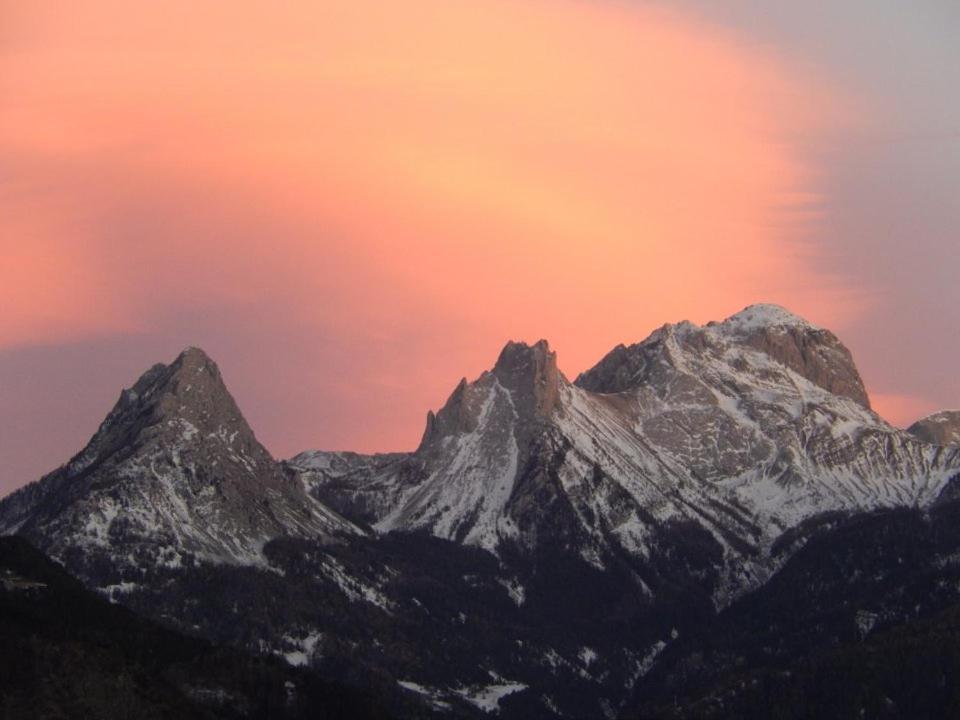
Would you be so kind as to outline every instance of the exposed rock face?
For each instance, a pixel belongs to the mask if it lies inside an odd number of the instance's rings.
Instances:
[[[493,372],[499,383],[511,393],[519,416],[528,420],[541,419],[550,419],[558,403],[561,384],[568,384],[557,368],[556,353],[550,350],[547,341],[541,339],[531,347],[524,343],[510,342],[505,346],[494,368]]]
[[[357,528],[310,497],[297,479],[289,477],[256,439],[223,383],[219,369],[199,348],[186,349],[172,364],[151,367],[130,389],[125,390],[86,448],[61,468],[0,502],[0,531],[17,531],[56,557],[83,549],[112,555],[118,561],[178,564],[191,557],[216,562],[257,563],[262,545],[271,538],[287,535],[313,536],[337,532],[358,532]]]
[[[850,398],[869,409],[870,403],[862,380],[849,351],[834,334],[827,330],[815,327],[775,306],[761,305],[749,307],[728,320],[723,330],[751,347],[755,347],[817,385],[836,395]]]
[[[849,351],[830,331],[819,328],[777,306],[769,305],[752,305],[721,323],[711,323],[703,329],[688,323],[681,323],[675,327],[683,331],[683,341],[687,347],[704,348],[716,340],[740,344],[759,350],[813,383],[836,395],[850,398],[866,408],[871,406],[861,378]],[[630,347],[619,346],[595,367],[578,378],[576,384],[591,391],[607,393],[620,392],[636,386],[646,380],[645,371],[648,366],[647,350],[652,348],[649,340]],[[666,333],[671,326],[665,326],[660,332]]]
[[[516,342],[509,342],[502,351],[493,370],[485,373],[473,384],[463,378],[442,409],[435,414],[429,413],[420,451],[427,452],[447,437],[476,431],[483,418],[488,389],[494,385],[509,394],[514,412],[525,425],[544,421],[552,415],[558,401],[560,384],[567,382],[557,368],[556,356],[544,339],[531,346]]]
[[[909,427],[907,431],[923,441],[932,444],[942,446],[960,446],[960,410],[945,410],[930,415],[919,420]]]
[[[423,443],[415,453],[376,467],[357,461],[346,494],[378,531],[426,530],[438,536],[500,552],[509,547],[532,552],[547,545],[576,555],[599,568],[621,552],[646,563],[678,528],[719,557],[718,603],[756,586],[778,566],[771,549],[779,537],[824,513],[852,513],[879,507],[932,503],[960,466],[960,451],[941,452],[892,427],[872,412],[851,355],[834,336],[775,306],[753,306],[721,323],[665,325],[636,346],[620,346],[571,384],[556,370],[556,358],[543,341],[531,346],[510,342],[493,368],[471,383],[462,380],[445,407],[428,424]],[[320,494],[340,508],[328,482],[312,467],[323,460],[315,454],[292,459],[289,466]]]

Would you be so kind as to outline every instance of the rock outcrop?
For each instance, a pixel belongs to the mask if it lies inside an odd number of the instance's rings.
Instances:
[[[960,410],[945,410],[930,415],[912,424],[907,431],[923,441],[932,444],[946,447],[960,446]]]

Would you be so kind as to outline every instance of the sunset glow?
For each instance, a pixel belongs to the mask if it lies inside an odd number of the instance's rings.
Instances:
[[[802,139],[859,123],[856,102],[801,64],[695,17],[638,3],[559,0],[386,0],[231,4],[91,0],[75,3],[5,3],[0,78],[0,251],[0,349],[141,338],[167,362],[186,344],[201,344],[218,360],[252,423],[272,451],[281,456],[309,447],[390,450],[415,446],[426,410],[439,405],[461,375],[481,372],[506,340],[549,338],[571,378],[618,342],[638,341],[662,321],[716,319],[758,300],[772,300],[839,332],[863,311],[870,298],[815,268],[818,248],[809,241],[823,214],[819,169],[797,149]],[[23,461],[23,467],[55,466],[66,454]],[[85,409],[91,423],[107,408]]]

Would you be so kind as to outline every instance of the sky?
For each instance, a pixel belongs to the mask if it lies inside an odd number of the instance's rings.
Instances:
[[[960,95],[954,89],[960,69],[960,5],[950,0],[770,3],[766,0],[302,0],[234,3],[0,0],[0,495],[39,477],[78,452],[118,397],[146,368],[196,344],[212,355],[257,435],[278,458],[312,448],[390,451],[415,448],[428,409],[440,407],[461,376],[474,377],[492,364],[505,341],[549,339],[568,378],[588,368],[616,344],[640,341],[663,322],[719,320],[754,302],[776,302],[837,333],[852,350],[878,413],[899,426],[939,408],[960,406],[960,283]]]

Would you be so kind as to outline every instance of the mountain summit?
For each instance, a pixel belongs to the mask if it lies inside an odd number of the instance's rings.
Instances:
[[[704,349],[721,344],[744,346],[757,350],[811,382],[833,394],[850,398],[869,410],[869,400],[862,380],[849,351],[832,332],[815,326],[777,305],[762,304],[750,306],[720,323],[713,322],[702,328],[687,322],[665,326],[641,343],[628,347],[618,346],[595,366],[577,379],[577,384],[591,391],[607,393],[626,390],[645,380],[647,372],[656,372],[657,361],[670,362],[669,357],[658,356],[662,340],[668,336],[687,347]]]
[[[917,421],[908,428],[909,432],[924,441],[933,444],[943,446],[960,446],[960,410],[945,410],[930,415]]]
[[[0,532],[17,531],[56,557],[84,548],[116,555],[118,562],[178,564],[194,559],[232,563],[258,562],[261,545],[275,536],[358,532],[357,528],[310,497],[299,482],[286,476],[277,463],[257,440],[223,382],[218,366],[199,348],[187,348],[169,365],[157,364],[144,373],[131,388],[125,390],[87,446],[64,466],[0,502]]]
[[[763,352],[819,386],[837,395],[848,397],[869,409],[870,403],[861,377],[850,352],[831,331],[814,326],[779,306],[766,304],[750,306],[716,326],[717,330]]]

